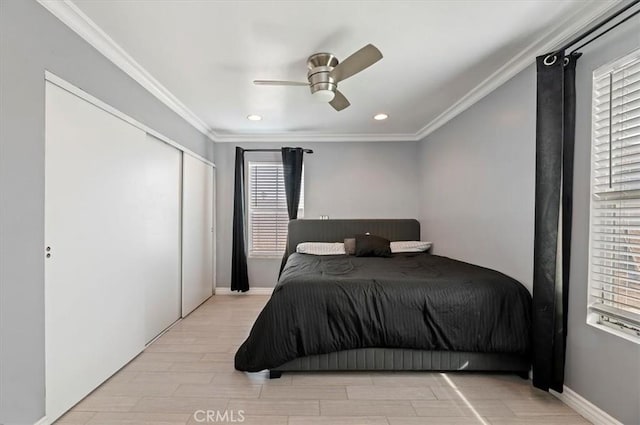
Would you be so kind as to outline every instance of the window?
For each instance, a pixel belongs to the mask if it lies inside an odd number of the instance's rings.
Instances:
[[[248,208],[249,224],[249,256],[275,257],[283,255],[286,247],[288,216],[282,164],[274,162],[249,162]],[[304,205],[304,169],[303,172],[300,201],[298,213],[299,218],[303,217]]]
[[[593,75],[591,217],[588,323],[640,343],[640,49],[630,55],[596,70]]]

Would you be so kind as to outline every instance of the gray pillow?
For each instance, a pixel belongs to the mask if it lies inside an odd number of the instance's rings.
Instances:
[[[356,249],[356,239],[354,238],[348,238],[344,239],[344,247],[347,255],[355,255]]]
[[[355,257],[391,257],[390,241],[388,239],[378,236],[367,234],[362,235],[356,235],[356,250]]]

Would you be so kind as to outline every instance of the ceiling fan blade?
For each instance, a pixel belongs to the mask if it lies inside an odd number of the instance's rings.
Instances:
[[[308,82],[285,81],[269,80],[255,80],[252,82],[256,85],[261,85],[282,86],[309,86]]]
[[[346,98],[340,91],[336,90],[335,96],[333,100],[328,103],[337,111],[340,111],[350,106],[350,103]]]
[[[341,62],[331,71],[330,76],[335,79],[336,82],[342,81],[358,73],[372,65],[384,57],[382,54],[373,44],[369,44],[351,55]]]

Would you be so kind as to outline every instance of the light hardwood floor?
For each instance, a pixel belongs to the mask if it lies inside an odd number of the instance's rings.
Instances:
[[[57,423],[66,424],[157,424],[237,423],[242,410],[245,425],[385,425],[470,424],[479,425],[556,424],[569,425],[590,423],[549,394],[532,388],[530,382],[513,375],[442,373],[290,373],[271,381],[265,373],[247,374],[233,370],[233,358],[236,350],[246,337],[255,319],[267,300],[268,296],[229,295],[213,297],[151,345],[144,352],[76,406]],[[227,412],[227,421],[199,422],[193,417],[197,410]]]

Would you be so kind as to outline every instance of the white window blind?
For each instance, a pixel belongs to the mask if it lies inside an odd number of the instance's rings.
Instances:
[[[640,337],[640,50],[626,57],[594,71],[593,85],[592,164],[591,242],[590,255],[591,259],[589,285],[589,321],[614,328],[633,338]]]
[[[288,216],[282,164],[273,162],[249,162],[248,206],[249,226],[249,256],[282,256],[285,250],[287,234]],[[304,171],[303,173],[298,218],[303,217],[304,207]]]

